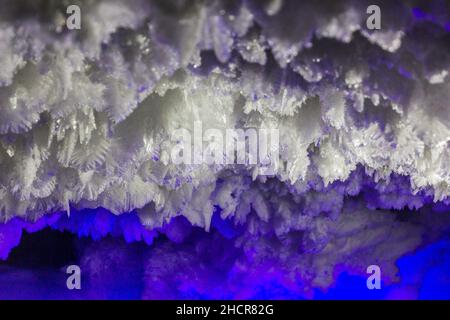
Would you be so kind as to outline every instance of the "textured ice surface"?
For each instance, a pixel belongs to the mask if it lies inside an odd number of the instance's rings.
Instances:
[[[394,260],[419,246],[423,234],[437,235],[447,222],[424,218],[395,227],[398,213],[389,210],[422,209],[431,214],[448,213],[450,202],[450,66],[449,3],[445,1],[381,1],[382,30],[366,30],[366,9],[370,1],[143,1],[71,1],[81,6],[83,27],[78,31],[65,29],[65,2],[3,0],[0,19],[0,223],[0,258],[6,258],[10,249],[20,241],[20,230],[53,223],[55,211],[75,214],[65,225],[73,232],[100,237],[113,230],[100,209],[92,217],[81,209],[103,208],[117,215],[125,214],[118,232],[133,240],[151,241],[154,232],[179,215],[193,225],[210,231],[214,211],[243,230],[235,244],[246,252],[246,259],[276,259],[288,278],[306,282],[302,288],[331,286],[334,272],[351,269],[362,271],[376,256],[380,265],[386,263],[387,277],[395,278]],[[280,133],[280,166],[276,175],[258,176],[257,165],[173,165],[169,156],[176,143],[169,138],[177,128],[193,129],[194,121],[201,121],[205,128],[278,128]],[[166,244],[149,261],[173,260],[170,253],[174,244]],[[184,241],[183,227],[167,235],[176,243]],[[200,258],[188,250],[186,264]],[[83,225],[95,220],[86,232]]]
[[[336,223],[324,220],[319,222],[323,234],[308,234],[308,241],[303,241],[301,232],[292,232],[281,237],[250,235],[227,219],[222,221],[216,211],[209,232],[193,226],[183,217],[176,218],[162,228],[148,232],[133,214],[114,215],[103,210],[74,212],[69,219],[63,213],[42,218],[36,225],[21,224],[31,235],[25,236],[20,245],[11,252],[8,265],[0,265],[0,298],[39,298],[150,299],[187,299],[210,298],[218,299],[315,298],[391,299],[432,298],[444,299],[450,297],[449,257],[448,236],[440,242],[425,246],[415,253],[404,255],[421,244],[433,241],[432,237],[449,225],[448,219],[424,209],[417,212],[372,211],[362,208],[360,203],[349,201]],[[64,266],[73,263],[80,265],[83,277],[81,291],[66,290]],[[365,268],[374,262],[382,268],[382,290],[366,290]],[[61,231],[78,232],[79,239],[75,236],[72,243],[67,243],[67,237],[54,238],[56,234],[38,230],[47,226]],[[312,246],[311,237],[322,238],[323,250]],[[83,235],[91,235],[94,240],[87,240]],[[124,239],[110,238],[122,234]],[[391,263],[402,256],[396,265]],[[36,266],[31,270],[25,267]]]

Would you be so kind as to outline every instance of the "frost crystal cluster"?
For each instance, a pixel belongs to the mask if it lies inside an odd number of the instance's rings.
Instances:
[[[449,226],[450,188],[450,9],[449,1],[377,1],[381,9],[381,30],[366,29],[367,8],[373,1],[357,0],[333,1],[256,0],[212,1],[176,0],[26,1],[1,0],[0,19],[0,221],[0,257],[6,258],[11,247],[18,244],[17,231],[39,223],[90,235],[104,235],[112,230],[89,217],[90,227],[82,231],[83,209],[105,209],[120,218],[124,213],[137,219],[122,225],[120,232],[134,240],[147,239],[150,232],[163,233],[176,243],[184,242],[186,225],[173,223],[175,216],[212,234],[197,241],[204,246],[215,241],[217,229],[234,244],[226,244],[242,253],[227,286],[235,294],[237,281],[257,281],[257,270],[276,260],[286,289],[308,291],[312,287],[328,288],[336,274],[345,269],[363,273],[369,264],[385,265],[384,278],[395,280],[395,260],[418,247],[429,234],[429,239]],[[194,122],[201,122],[204,129],[276,128],[279,133],[279,166],[272,175],[261,175],[255,164],[173,164],[171,154],[178,142],[171,138],[174,131],[183,128],[192,133]],[[201,273],[201,269],[189,268],[203,253],[184,244],[167,243],[149,253],[146,267],[149,282],[170,277],[171,269],[186,263],[186,272]],[[81,30],[66,30],[66,6],[76,3],[81,9]],[[184,258],[173,253],[183,249]],[[143,295],[154,298],[152,289]],[[196,291],[209,291],[207,284]],[[157,268],[166,261],[167,270]]]

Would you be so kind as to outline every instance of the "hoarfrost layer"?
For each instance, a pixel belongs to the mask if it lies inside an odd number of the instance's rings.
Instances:
[[[155,228],[176,215],[184,215],[192,224],[209,229],[214,206],[221,206],[223,217],[233,216],[236,221],[243,221],[253,209],[264,222],[278,214],[288,221],[300,213],[339,212],[344,196],[357,196],[364,183],[363,174],[380,183],[381,207],[422,207],[427,196],[447,204],[450,193],[450,97],[449,64],[448,3],[437,1],[432,3],[391,1],[382,2],[382,30],[370,31],[365,28],[367,3],[363,1],[303,1],[210,1],[75,1],[82,9],[82,30],[66,31],[64,3],[39,1],[2,1],[0,20],[0,84],[0,220],[5,222],[15,216],[33,221],[45,213],[63,209],[104,207],[117,214],[137,209],[143,224]],[[201,121],[205,128],[276,128],[280,130],[280,168],[275,176],[258,176],[253,165],[175,165],[170,162],[170,153],[175,143],[169,138],[174,130],[191,126],[194,121]],[[394,176],[407,176],[409,181],[402,183],[403,196],[389,197],[389,181]]]

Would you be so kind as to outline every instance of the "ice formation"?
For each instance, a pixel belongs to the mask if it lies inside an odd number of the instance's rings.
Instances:
[[[242,261],[236,264],[233,275],[239,282],[239,273],[256,272],[268,261],[277,260],[285,288],[307,292],[311,287],[329,288],[339,270],[364,272],[367,265],[377,263],[386,267],[386,279],[395,279],[395,260],[420,246],[425,235],[445,232],[450,204],[450,4],[446,1],[378,1],[382,11],[382,30],[366,29],[366,9],[372,1],[349,0],[343,1],[244,0],[224,1],[143,1],[71,1],[82,8],[82,30],[65,29],[65,1],[1,1],[0,18],[0,223],[0,258],[6,258],[11,248],[19,243],[22,228],[33,231],[46,225],[98,238],[117,231],[129,240],[144,240],[149,243],[161,232],[178,244],[165,244],[148,254],[148,282],[158,281],[159,272],[167,272],[183,263],[195,274],[195,260],[202,259],[196,250],[183,243],[185,227],[168,231],[171,220],[182,218],[212,234],[197,242],[212,243],[216,230],[226,228],[220,222],[212,223],[214,211],[234,234],[223,246],[242,249]],[[176,143],[170,136],[180,127],[192,132],[194,121],[200,121],[205,128],[275,128],[279,130],[279,168],[273,175],[259,175],[258,165],[173,164],[169,158]],[[122,227],[113,228],[104,210],[117,215]],[[157,264],[166,259],[167,270],[154,271]],[[399,223],[400,212],[415,216]],[[172,256],[173,250],[185,250],[184,256]],[[257,281],[248,274],[243,281]],[[429,217],[443,213],[439,220]],[[143,293],[153,299],[155,292]]]

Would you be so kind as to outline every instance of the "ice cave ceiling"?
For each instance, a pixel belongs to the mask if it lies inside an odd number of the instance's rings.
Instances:
[[[382,13],[382,30],[368,30],[366,9],[374,1],[287,1],[277,0],[191,1],[185,0],[69,1],[81,7],[81,30],[65,29],[67,1],[1,1],[0,21],[0,258],[6,259],[11,249],[19,244],[22,231],[34,232],[47,226],[98,239],[110,234],[124,236],[127,241],[141,240],[155,248],[143,256],[146,279],[160,285],[158,292],[144,290],[143,297],[178,297],[161,284],[179,264],[190,274],[202,274],[205,283],[190,287],[182,277],[183,293],[195,288],[197,296],[223,297],[253,297],[237,288],[237,283],[265,282],[260,271],[277,265],[272,275],[281,289],[308,296],[313,288],[329,288],[340,272],[363,274],[369,264],[381,265],[385,281],[395,281],[398,271],[395,263],[400,257],[438,239],[450,229],[450,3],[446,1],[377,1]],[[197,121],[206,129],[275,128],[279,133],[279,166],[274,174],[259,174],[259,164],[173,164],[170,153],[178,143],[170,136],[181,127],[191,133]],[[108,255],[108,244],[98,243],[86,255]],[[225,296],[211,289],[218,281],[227,282]],[[162,234],[169,242],[153,243]],[[221,272],[229,275],[225,281],[216,275]],[[203,139],[203,150],[212,142]],[[206,259],[217,254],[222,260]],[[116,258],[127,259],[124,252]],[[84,263],[95,269],[89,259]]]

